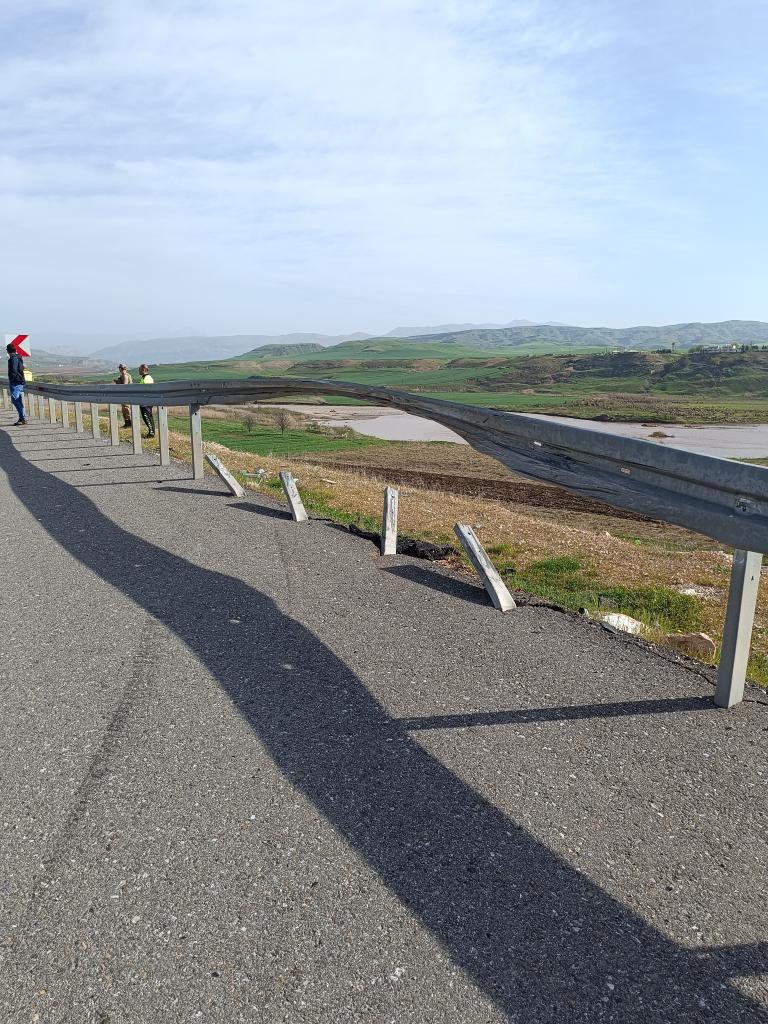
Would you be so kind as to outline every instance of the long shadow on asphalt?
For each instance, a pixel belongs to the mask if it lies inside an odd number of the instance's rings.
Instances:
[[[574,869],[425,751],[315,635],[280,611],[266,595],[236,579],[193,564],[121,529],[75,489],[22,459],[4,432],[0,432],[0,455],[14,491],[53,538],[74,557],[152,615],[186,644],[224,689],[284,773],[379,876],[390,892],[436,936],[453,959],[511,1019],[523,1022],[620,1021],[624,1024],[668,1024],[672,1021],[742,1022],[768,1019],[758,1006],[726,982],[735,974],[757,974],[766,969],[764,945],[693,951],[674,943]],[[243,622],[239,632],[223,635],[216,608]],[[285,651],[299,671],[284,668]]]
[[[252,501],[246,502],[238,502],[231,505],[232,508],[271,518],[286,520],[292,520],[291,512],[287,509],[275,508],[257,503]]]
[[[694,696],[658,700],[634,701],[538,708],[492,712],[469,712],[418,717],[397,720],[401,727],[410,732],[437,729],[487,727],[598,718],[608,718],[646,714],[664,714],[697,711],[712,712],[712,698]]]
[[[409,582],[477,604],[488,604],[488,598],[483,588],[479,586],[458,578],[448,576],[439,571],[425,569],[415,565],[406,564],[383,568],[382,571],[398,577]]]

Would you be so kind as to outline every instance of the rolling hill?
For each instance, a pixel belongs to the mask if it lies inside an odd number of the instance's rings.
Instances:
[[[306,343],[272,344],[261,345],[241,355],[236,359],[248,360],[253,359],[258,360],[271,359],[286,359],[295,360],[302,357],[325,351],[323,344],[306,342]]]
[[[322,346],[334,346],[340,342],[361,340],[368,336],[358,333],[347,335],[333,336],[311,333],[296,333],[281,335],[190,336],[174,338],[155,338],[127,341],[100,349],[92,354],[92,358],[106,360],[112,363],[123,361],[131,365],[144,361],[152,364],[161,363],[186,362],[196,360],[215,360],[240,357],[256,348],[270,345],[293,346],[304,344]]]
[[[499,350],[536,342],[545,343],[552,348],[557,345],[648,349],[674,346],[683,349],[699,346],[738,344],[768,344],[768,324],[763,322],[733,320],[712,324],[696,323],[680,324],[657,327],[643,326],[624,328],[586,328],[554,325],[519,326],[496,329],[476,329],[415,337],[409,339],[411,344],[424,343]],[[378,338],[364,344],[377,343]]]

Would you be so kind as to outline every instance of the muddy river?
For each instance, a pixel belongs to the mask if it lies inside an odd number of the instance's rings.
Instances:
[[[647,440],[672,447],[720,457],[741,458],[768,458],[768,424],[716,426],[646,425],[638,423],[610,423],[555,416],[536,416],[542,419],[575,426],[588,427],[598,431]],[[360,433],[387,440],[466,442],[451,430],[431,421],[385,407],[368,407],[286,404],[286,408],[312,416],[320,423],[331,426],[348,426]],[[649,437],[657,430],[670,436],[660,439]]]

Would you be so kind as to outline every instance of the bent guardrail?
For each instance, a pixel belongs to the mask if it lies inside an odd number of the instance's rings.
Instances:
[[[160,464],[169,463],[167,416],[168,406],[188,406],[194,478],[204,475],[200,409],[207,404],[238,404],[293,395],[335,395],[365,399],[441,423],[463,437],[474,449],[489,455],[515,472],[712,537],[736,548],[716,699],[724,707],[741,700],[763,553],[768,552],[768,472],[762,468],[660,446],[655,443],[558,423],[521,414],[474,407],[392,389],[330,380],[276,377],[253,378],[228,381],[177,381],[147,385],[80,384],[72,385],[35,382],[25,390],[49,403],[74,403],[78,429],[82,429],[82,403],[114,407],[131,404],[134,424],[138,423],[138,405],[151,405],[159,407]],[[141,451],[141,434],[135,426],[133,434],[134,451]],[[113,443],[117,432],[117,416],[109,416]]]

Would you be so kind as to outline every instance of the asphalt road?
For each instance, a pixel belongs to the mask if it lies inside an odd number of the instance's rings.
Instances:
[[[44,425],[13,429],[5,412],[0,433],[0,541],[5,569],[0,736],[0,1020],[46,1024],[147,1024],[265,1022],[521,1022],[739,1022],[768,1020],[767,708],[756,690],[733,712],[714,709],[706,676],[581,619],[531,604],[503,617],[487,604],[480,589],[406,557],[381,560],[372,545],[324,522],[293,525],[277,501],[227,498],[213,479],[192,483],[181,465],[162,471],[147,458]]]

